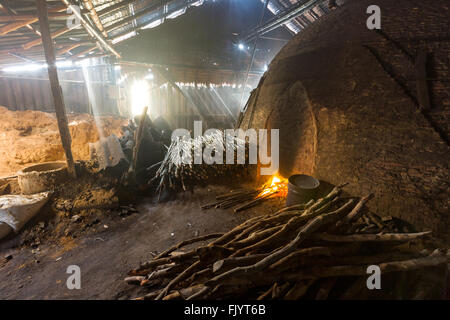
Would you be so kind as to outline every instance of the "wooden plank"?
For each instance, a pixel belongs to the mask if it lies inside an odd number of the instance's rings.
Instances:
[[[3,36],[9,33],[19,29],[33,23],[38,21],[38,18],[32,18],[34,19],[24,20],[26,21],[21,21],[9,24],[0,28],[0,36]]]
[[[39,38],[24,44],[21,46],[26,50],[27,50],[42,43],[42,38]],[[67,27],[64,27],[55,31],[50,34],[51,39],[55,38],[70,31],[71,29]],[[53,48],[53,43],[52,46]]]
[[[71,137],[68,124],[68,121],[65,109],[61,86],[60,87],[57,71],[55,53],[48,20],[48,14],[46,0],[36,0],[37,9],[42,37],[42,41],[48,68],[48,72],[55,108],[58,126],[62,143],[65,153],[68,167],[68,171],[71,177],[76,179],[77,175],[76,174],[75,165],[71,149]]]

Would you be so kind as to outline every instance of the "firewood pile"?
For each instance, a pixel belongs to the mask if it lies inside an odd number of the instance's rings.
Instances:
[[[328,195],[315,201],[284,208],[271,214],[252,218],[224,234],[212,234],[185,241],[161,253],[135,270],[130,271],[125,282],[146,287],[149,293],[136,299],[142,300],[205,299],[299,299],[303,298],[328,299],[331,292],[341,292],[346,298],[355,298],[356,293],[352,293],[352,286],[343,286],[343,279],[366,280],[368,265],[378,265],[383,275],[395,272],[401,273],[433,266],[445,266],[450,260],[447,250],[415,250],[404,244],[427,236],[431,232],[405,233],[391,233],[389,225],[385,225],[382,220],[362,209],[371,196],[366,196],[359,200],[341,197],[341,187],[335,187]],[[183,247],[206,241],[210,242],[197,248],[181,251]]]
[[[192,190],[194,186],[201,184],[214,183],[223,182],[224,179],[249,177],[249,167],[247,158],[243,164],[225,164],[225,150],[232,150],[236,155],[241,148],[244,149],[246,157],[248,157],[248,153],[246,145],[241,139],[234,137],[232,141],[223,138],[223,135],[218,132],[194,138],[188,138],[173,140],[167,151],[166,155],[162,162],[157,164],[158,168],[153,178],[149,182],[149,184],[156,183],[156,193],[160,195],[163,190],[169,190],[177,192],[182,191]],[[224,150],[223,155],[220,155],[223,164],[195,164],[195,153],[200,150],[200,158],[203,150],[214,150],[210,153],[214,154],[215,150]],[[155,169],[152,165],[148,170]]]

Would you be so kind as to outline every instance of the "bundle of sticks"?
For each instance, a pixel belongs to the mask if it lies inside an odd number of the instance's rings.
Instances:
[[[378,265],[383,276],[390,273],[411,271],[434,266],[445,267],[450,260],[447,250],[414,250],[402,244],[427,236],[431,232],[405,233],[384,233],[385,226],[363,210],[364,204],[372,198],[368,196],[358,199],[340,197],[341,187],[335,187],[328,195],[315,201],[284,208],[271,214],[252,218],[223,234],[212,234],[184,241],[158,255],[138,268],[129,272],[126,282],[143,286],[148,293],[137,299],[154,299],[158,300],[185,299],[292,299],[310,298],[315,299],[326,299],[339,293],[339,297],[354,298],[358,296],[354,288],[342,279],[351,279],[360,284],[362,279],[366,291],[367,268],[371,265]],[[371,233],[358,233],[366,222],[374,226]],[[200,242],[209,242],[194,249],[180,251],[184,247],[191,247]]]
[[[285,196],[287,192],[287,186],[286,182],[280,180],[279,183],[266,184],[260,188],[248,189],[242,189],[232,190],[228,193],[216,196],[216,201],[212,203],[202,206],[201,209],[204,210],[214,208],[228,209],[234,207],[234,212],[237,213],[258,205],[276,196]]]
[[[157,164],[158,168],[153,179],[149,180],[149,184],[157,182],[156,192],[160,194],[165,189],[177,192],[191,190],[195,186],[204,184],[221,182],[225,178],[242,178],[250,176],[249,169],[248,160],[242,164],[225,164],[225,152],[219,156],[222,158],[222,164],[195,164],[195,153],[200,152],[200,157],[202,157],[202,153],[205,148],[220,151],[231,150],[237,155],[239,150],[243,149],[245,156],[248,157],[247,146],[241,139],[235,137],[231,140],[224,139],[223,134],[218,132],[194,138],[188,138],[173,140],[167,151],[166,155],[162,162]],[[156,166],[151,166],[148,170],[153,170]]]

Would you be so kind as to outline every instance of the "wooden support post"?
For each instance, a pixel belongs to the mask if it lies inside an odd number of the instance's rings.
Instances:
[[[137,164],[140,147],[144,136],[143,132],[146,124],[146,119],[148,110],[148,106],[145,106],[143,111],[141,115],[139,125],[135,135],[135,144],[133,152],[133,156],[132,171],[136,171]]]
[[[428,86],[426,78],[427,78],[426,67],[427,59],[427,55],[426,50],[420,49],[416,57],[415,64],[416,90],[417,88],[417,98],[420,108],[427,111],[431,109],[430,97],[429,96]]]
[[[55,53],[48,21],[48,14],[46,0],[36,0],[37,9],[42,37],[42,41],[48,68],[48,73],[54,102],[58,126],[63,147],[65,152],[69,175],[76,180],[76,174],[74,161],[71,149],[71,138],[67,119],[62,92],[59,82],[56,65]]]

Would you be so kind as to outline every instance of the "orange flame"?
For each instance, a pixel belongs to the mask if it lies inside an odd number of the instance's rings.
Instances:
[[[265,196],[271,194],[274,196],[279,197],[283,197],[287,195],[287,179],[284,178],[278,175],[274,175],[270,181],[270,182],[265,185],[264,184],[263,191],[257,196],[260,197]]]

